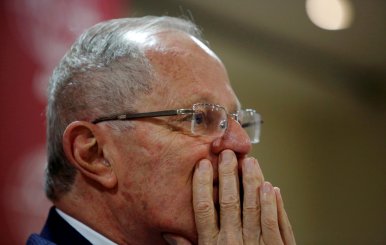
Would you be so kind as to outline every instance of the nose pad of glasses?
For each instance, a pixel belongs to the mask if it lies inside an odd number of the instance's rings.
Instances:
[[[234,120],[228,120],[226,123],[227,127],[223,132],[222,136],[215,139],[212,144],[212,151],[217,154],[226,149],[229,149],[233,151],[238,155],[244,155],[249,153],[252,146],[250,142],[250,139],[245,131],[241,127],[238,121]]]
[[[228,125],[228,124],[227,120],[222,120],[219,125],[220,129],[224,130],[227,129]]]

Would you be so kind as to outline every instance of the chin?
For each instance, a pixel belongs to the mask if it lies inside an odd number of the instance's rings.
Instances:
[[[193,244],[197,244],[197,233],[193,217],[192,217],[188,219],[185,219],[182,218],[173,222],[171,221],[172,223],[165,224],[163,225],[167,225],[160,229],[162,234],[169,234],[181,237],[189,241]]]
[[[198,244],[198,239],[194,216],[193,208],[190,204],[189,208],[182,208],[179,210],[186,210],[186,212],[183,212],[179,213],[181,215],[176,219],[171,221],[173,224],[174,229],[169,232],[171,234],[177,235],[182,237],[188,240],[193,244]],[[219,191],[218,193],[219,188],[218,183],[214,183],[213,188],[213,199],[215,210],[217,217],[219,217],[219,212],[218,214],[219,206]],[[177,209],[177,207],[174,211],[174,213],[178,213]]]
[[[183,195],[176,199],[172,200],[167,203],[163,203],[158,207],[163,207],[152,214],[149,221],[155,225],[155,230],[163,234],[170,234],[179,236],[184,238],[188,240],[193,244],[197,244],[197,234],[194,217],[192,202],[191,198],[183,197]]]

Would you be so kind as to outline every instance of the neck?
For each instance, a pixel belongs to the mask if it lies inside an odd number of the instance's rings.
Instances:
[[[116,243],[121,244],[166,244],[160,231],[152,229],[146,225],[146,220],[142,220],[140,214],[134,214],[130,212],[130,208],[122,206],[128,203],[124,202],[116,190],[111,192],[104,190],[89,183],[84,183],[81,178],[77,178],[71,191],[67,193],[54,202],[55,206],[62,211],[96,231]]]

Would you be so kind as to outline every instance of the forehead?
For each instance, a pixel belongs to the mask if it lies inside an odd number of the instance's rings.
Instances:
[[[155,81],[154,91],[151,97],[153,104],[158,104],[159,109],[172,108],[182,108],[189,107],[195,103],[211,103],[223,105],[230,111],[237,110],[240,106],[233,90],[230,85],[228,76],[223,64],[217,56],[205,45],[195,38],[186,34],[179,32],[167,32],[156,35],[156,41],[152,47],[148,48],[146,54],[156,72],[156,76],[160,78],[159,81]]]

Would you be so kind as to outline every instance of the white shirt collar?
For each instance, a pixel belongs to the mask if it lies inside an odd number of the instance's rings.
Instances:
[[[72,217],[67,214],[66,214],[57,208],[56,209],[57,213],[67,222],[83,236],[90,242],[94,245],[118,245],[104,236],[89,227]]]

